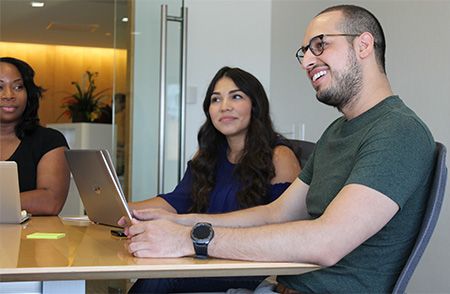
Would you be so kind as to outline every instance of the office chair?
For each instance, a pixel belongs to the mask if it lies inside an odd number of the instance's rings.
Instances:
[[[290,146],[293,150],[296,156],[300,163],[303,169],[308,159],[312,153],[314,149],[315,145],[315,143],[307,141],[292,139],[288,139],[288,142]]]
[[[405,265],[397,280],[393,290],[393,294],[403,294],[414,271],[426,247],[435,228],[438,219],[442,204],[447,180],[446,153],[446,147],[442,144],[436,141],[436,157],[435,166],[425,213],[415,244]]]

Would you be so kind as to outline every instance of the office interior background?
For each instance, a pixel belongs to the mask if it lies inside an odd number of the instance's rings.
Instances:
[[[182,143],[178,136],[166,138],[167,147],[164,159],[167,177],[162,190],[168,191],[176,184],[177,177],[169,177],[195,153],[197,132],[204,119],[202,103],[207,86],[217,70],[224,65],[241,67],[258,77],[267,90],[271,104],[271,110],[276,129],[288,137],[316,141],[330,122],[340,115],[337,111],[316,101],[314,91],[295,57],[295,52],[301,44],[306,26],[313,16],[326,7],[337,4],[350,3],[366,7],[378,17],[385,30],[387,45],[386,59],[387,73],[394,91],[428,124],[436,140],[450,147],[450,80],[450,32],[450,0],[408,1],[368,0],[364,1],[260,0],[62,0],[43,1],[47,5],[39,12],[30,12],[28,0],[0,0],[0,56],[14,56],[26,60],[36,69],[38,82],[47,89],[40,111],[43,123],[70,123],[69,117],[61,116],[61,100],[72,88],[71,81],[81,81],[85,70],[100,72],[96,82],[99,89],[110,89],[109,102],[114,112],[112,134],[115,155],[123,165],[123,179],[129,200],[139,200],[156,194],[158,145],[160,42],[160,6],[167,3],[169,15],[181,16],[182,7],[187,7],[186,114],[184,162],[179,163],[180,157],[174,147]],[[407,289],[408,293],[442,293],[450,291],[450,284],[446,268],[450,261],[450,254],[445,253],[450,246],[448,230],[450,219],[449,188],[435,233]],[[168,26],[168,35],[166,128],[168,133],[179,133],[179,107],[176,102],[180,95],[181,26],[179,22],[170,22]],[[33,31],[41,26],[48,27],[50,23],[40,23],[47,9],[66,9],[56,17],[52,28],[40,34]],[[8,10],[13,3],[21,5],[19,10]]]

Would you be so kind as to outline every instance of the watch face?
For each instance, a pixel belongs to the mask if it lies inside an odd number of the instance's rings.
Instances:
[[[205,225],[201,225],[196,227],[195,228],[193,232],[193,236],[197,239],[206,239],[210,236],[211,232],[211,228],[209,226]]]

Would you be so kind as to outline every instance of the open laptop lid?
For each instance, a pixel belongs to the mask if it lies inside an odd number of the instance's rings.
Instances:
[[[110,156],[108,150],[66,150],[65,154],[81,198],[89,219],[95,223],[118,227],[117,221],[123,216],[127,217],[129,222],[131,221],[131,215]]]
[[[0,161],[0,223],[17,224],[21,223],[27,220],[30,215],[25,212],[21,210],[20,195],[17,166],[16,162],[12,161]]]

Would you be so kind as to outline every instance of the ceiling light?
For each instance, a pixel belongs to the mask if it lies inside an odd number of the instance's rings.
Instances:
[[[32,7],[39,8],[44,7],[45,3],[41,1],[32,1],[31,4]]]

